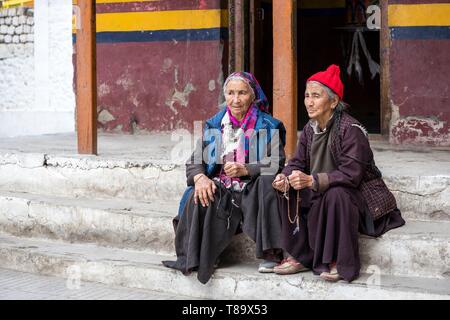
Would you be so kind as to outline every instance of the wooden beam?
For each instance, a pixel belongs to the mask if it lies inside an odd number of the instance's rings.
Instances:
[[[380,62],[381,66],[380,71],[380,75],[381,115],[380,124],[382,137],[389,140],[391,114],[390,97],[390,76],[389,72],[390,46],[391,39],[390,38],[390,32],[388,22],[388,1],[380,2],[381,10],[381,19],[380,42]]]
[[[96,72],[96,15],[95,0],[78,0],[80,27],[76,33],[76,104],[78,148],[78,153],[83,154],[97,154],[97,95]]]
[[[235,47],[235,71],[245,71],[245,27],[244,4],[244,0],[235,0],[235,37],[234,41]]]
[[[286,145],[286,154],[288,159],[294,155],[297,143],[297,61],[296,38],[296,0],[284,0],[280,1],[273,1],[273,104],[274,116],[283,122],[287,130]]]

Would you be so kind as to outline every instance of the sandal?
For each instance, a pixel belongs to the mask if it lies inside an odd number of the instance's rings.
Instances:
[[[291,257],[287,257],[289,258],[284,259],[280,264],[274,267],[274,271],[276,274],[283,275],[293,274],[309,270],[309,269],[304,266],[293,258]]]
[[[321,278],[327,281],[332,282],[336,282],[343,279],[338,273],[336,263],[332,263],[331,265],[330,263],[330,271],[328,272],[322,272],[320,275]]]

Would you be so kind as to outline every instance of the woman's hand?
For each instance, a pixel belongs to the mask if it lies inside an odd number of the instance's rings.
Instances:
[[[203,207],[207,207],[210,201],[214,203],[214,194],[217,188],[217,187],[212,180],[208,178],[205,174],[199,174],[194,177],[195,185],[194,202],[197,206],[198,199]]]
[[[274,188],[279,191],[282,192],[288,191],[290,187],[288,183],[286,186],[286,177],[284,174],[280,173],[275,178],[272,184],[273,188]],[[286,189],[287,187],[287,191]]]
[[[235,162],[226,162],[224,166],[224,171],[226,175],[233,178],[236,177],[247,176],[248,174],[247,168],[246,168],[244,164],[239,163]]]
[[[307,175],[304,173],[298,170],[294,170],[288,178],[291,186],[296,190],[298,190],[306,188],[312,188],[314,179],[312,175]]]

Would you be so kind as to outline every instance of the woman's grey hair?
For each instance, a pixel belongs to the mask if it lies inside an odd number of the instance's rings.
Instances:
[[[253,98],[252,100],[254,100],[256,97],[255,93],[248,80],[243,77],[235,75],[236,76],[231,76],[227,78],[223,86],[223,92],[225,96],[226,94],[226,87],[229,82],[233,80],[239,80],[245,83],[249,89],[251,93]]]
[[[310,83],[314,83],[319,85],[323,87],[326,91],[330,101],[331,100],[332,101],[336,99],[338,100],[338,103],[336,107],[335,106],[335,111],[340,112],[344,111],[348,109],[349,105],[340,99],[339,96],[328,87],[317,81],[309,81]]]

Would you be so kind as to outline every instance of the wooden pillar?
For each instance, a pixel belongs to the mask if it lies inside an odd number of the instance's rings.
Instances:
[[[96,17],[95,0],[77,0],[80,23],[76,35],[76,110],[77,117],[76,121],[78,142],[78,153],[83,154],[97,154],[97,96],[96,73]]]
[[[293,156],[296,148],[297,140],[297,61],[296,38],[296,0],[277,0],[273,2],[273,110],[274,116],[283,122],[287,130],[286,153],[288,159]]]
[[[244,71],[245,65],[245,38],[244,34],[245,30],[244,23],[245,20],[244,15],[244,0],[235,0],[235,59],[235,71]]]
[[[380,62],[381,66],[380,71],[380,83],[381,105],[381,134],[384,139],[389,139],[391,114],[390,95],[390,75],[389,71],[390,61],[390,32],[388,22],[388,1],[380,2],[381,10],[381,19],[380,42]]]
[[[229,43],[230,50],[229,55],[229,72],[231,73],[237,71],[245,71],[245,17],[244,12],[245,0],[229,0],[228,4],[229,6],[229,32],[230,36]]]

